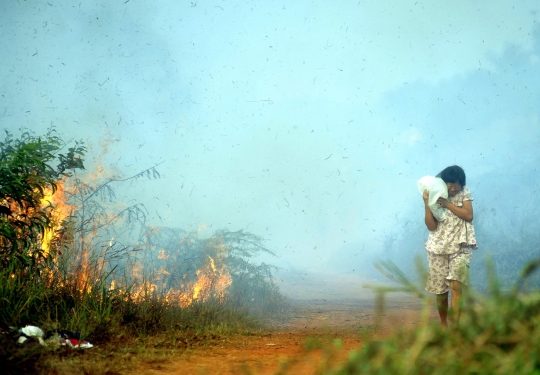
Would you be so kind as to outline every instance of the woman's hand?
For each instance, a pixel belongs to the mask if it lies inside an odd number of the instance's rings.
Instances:
[[[442,207],[448,208],[449,203],[451,203],[446,199],[441,197],[437,199],[436,203],[438,204]]]
[[[474,216],[473,213],[472,201],[469,200],[463,201],[462,206],[458,207],[447,200],[443,198],[438,198],[437,203],[446,208],[456,215],[459,218],[468,222],[472,222]]]
[[[425,189],[422,195],[425,205],[425,223],[428,229],[428,230],[433,231],[437,228],[438,224],[438,223],[430,209],[429,204],[429,191]]]
[[[424,191],[422,196],[425,204],[428,204],[429,198],[429,192],[428,190],[424,190]]]

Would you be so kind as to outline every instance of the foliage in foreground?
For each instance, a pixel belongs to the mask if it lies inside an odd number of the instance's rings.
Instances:
[[[354,374],[540,374],[540,294],[538,290],[525,294],[520,291],[522,284],[540,265],[539,259],[525,268],[516,286],[509,292],[502,292],[497,283],[493,281],[490,295],[484,296],[471,292],[467,295],[459,323],[446,330],[438,324],[424,325],[413,331],[401,331],[384,340],[375,340],[365,343],[359,351],[352,352],[346,364],[331,374],[347,375]],[[385,264],[386,272],[392,274],[402,285],[401,291],[407,291],[423,295],[422,291],[407,280],[397,267],[391,264]]]
[[[53,255],[42,250],[41,243],[45,230],[51,227],[50,205],[42,209],[43,201],[48,191],[56,192],[58,180],[71,174],[71,170],[84,168],[82,159],[85,149],[79,142],[72,147],[68,148],[65,153],[61,153],[65,145],[57,135],[54,129],[50,129],[46,135],[40,137],[27,130],[17,139],[12,134],[6,131],[6,138],[0,142],[0,266],[5,267],[15,262],[22,268],[27,268],[37,269],[44,259]]]

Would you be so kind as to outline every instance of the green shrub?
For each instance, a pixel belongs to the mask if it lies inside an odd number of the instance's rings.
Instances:
[[[65,145],[56,134],[54,129],[50,129],[45,136],[38,137],[29,131],[24,131],[19,138],[15,138],[12,134],[6,131],[6,137],[0,144],[0,266],[5,268],[12,263],[16,263],[18,268],[33,274],[39,271],[44,259],[49,258],[54,254],[43,251],[42,242],[45,230],[51,227],[50,205],[42,208],[43,202],[48,190],[55,192],[57,188],[57,181],[61,178],[69,175],[72,170],[79,168],[84,168],[82,158],[85,148],[77,143],[64,154],[60,153]]]

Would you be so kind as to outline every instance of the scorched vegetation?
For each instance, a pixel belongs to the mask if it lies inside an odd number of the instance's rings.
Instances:
[[[23,351],[10,341],[12,330],[28,325],[35,325],[50,333],[64,330],[81,332],[81,336],[99,346],[120,339],[148,340],[149,336],[175,332],[175,342],[188,347],[204,338],[214,339],[220,335],[249,331],[261,327],[257,318],[266,312],[277,312],[287,307],[287,302],[274,284],[271,266],[253,260],[261,253],[273,253],[264,247],[262,238],[247,232],[221,230],[206,238],[179,229],[146,227],[146,208],[140,203],[125,206],[116,201],[115,189],[123,182],[140,178],[161,178],[156,165],[131,177],[102,180],[85,180],[82,173],[85,147],[78,141],[66,145],[52,128],[43,137],[26,130],[17,138],[9,132],[0,144],[0,332],[3,344],[0,350],[0,363],[9,363],[8,371],[36,371],[44,363],[34,360],[43,354],[33,348]]]

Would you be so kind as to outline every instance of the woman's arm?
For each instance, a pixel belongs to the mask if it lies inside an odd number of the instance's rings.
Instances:
[[[463,201],[463,206],[459,207],[451,203],[447,200],[443,198],[438,198],[437,203],[444,207],[445,207],[455,214],[455,215],[464,220],[468,222],[472,222],[474,216],[473,213],[472,201],[468,200]]]
[[[434,216],[429,207],[428,200],[429,202],[429,192],[428,190],[424,190],[423,197],[425,208],[425,223],[428,229],[428,230],[433,231],[437,229],[438,223]]]

